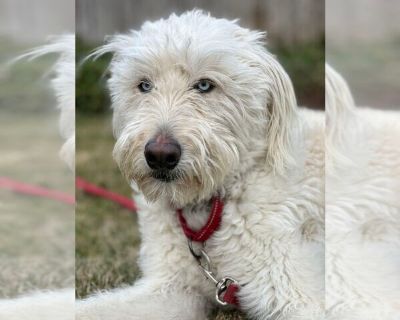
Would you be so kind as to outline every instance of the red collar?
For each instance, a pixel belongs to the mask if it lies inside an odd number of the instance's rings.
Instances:
[[[208,240],[211,236],[219,227],[221,223],[222,215],[224,204],[220,198],[221,197],[217,196],[212,199],[212,205],[211,212],[205,225],[199,230],[195,231],[189,227],[185,218],[183,215],[183,209],[177,209],[178,216],[181,226],[186,237],[192,241],[199,242],[204,242]]]
[[[220,227],[224,205],[224,204],[220,197],[218,196],[212,198],[212,205],[211,212],[205,225],[200,230],[196,231],[189,227],[181,209],[176,209],[179,220],[184,233],[189,240],[189,247],[192,254],[196,259],[203,271],[206,270],[206,275],[214,281],[217,287],[216,296],[218,302],[224,305],[228,304],[239,307],[239,301],[237,297],[237,293],[240,287],[235,280],[229,277],[226,277],[219,281],[215,279],[210,269],[210,262],[208,256],[203,249],[201,254],[205,255],[208,261],[206,268],[202,265],[201,256],[194,253],[190,245],[190,241],[201,242],[203,243],[209,239],[216,230]]]

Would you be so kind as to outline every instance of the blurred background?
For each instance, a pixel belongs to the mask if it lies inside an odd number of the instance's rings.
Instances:
[[[326,60],[343,75],[350,85],[356,104],[363,106],[385,109],[400,109],[400,61],[399,57],[400,47],[400,25],[399,21],[400,11],[400,2],[396,0],[354,0],[350,1],[342,0],[326,0]]]
[[[74,196],[74,175],[58,155],[63,142],[59,128],[59,120],[60,112],[57,108],[57,100],[49,82],[55,75],[50,71],[58,56],[48,55],[32,60],[17,58],[36,47],[46,44],[48,37],[74,31],[75,25],[74,0],[0,0],[0,188],[0,305],[2,300],[41,290],[71,288],[74,284],[74,205],[18,192],[14,189],[22,184],[61,192],[73,200]]]
[[[139,28],[144,21],[168,17],[171,12],[179,13],[196,8],[208,11],[214,16],[232,19],[239,18],[241,26],[266,31],[268,35],[268,49],[275,54],[290,76],[294,84],[299,104],[317,109],[324,108],[324,73],[325,51],[324,42],[325,14],[324,1],[318,0],[250,0],[246,1],[234,0],[197,0],[136,1],[130,0],[76,0],[76,13],[77,57],[78,63],[94,48],[102,44],[105,36]],[[78,204],[76,212],[76,291],[77,297],[81,298],[97,290],[111,288],[132,283],[139,275],[136,263],[139,240],[135,214],[108,201],[87,196],[78,190],[77,194]],[[77,71],[76,100],[77,116],[77,141],[76,174],[100,186],[129,197],[132,191],[122,177],[112,158],[114,140],[112,136],[110,104],[105,86],[107,65],[111,57],[109,55],[80,65]],[[226,314],[216,314],[215,319],[243,319],[238,313]]]

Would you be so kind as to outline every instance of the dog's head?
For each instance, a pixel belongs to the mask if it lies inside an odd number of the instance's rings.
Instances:
[[[109,82],[114,112],[114,132],[117,139],[114,151],[115,158],[124,174],[130,181],[134,181],[149,200],[165,197],[176,205],[182,205],[191,201],[208,198],[222,186],[228,175],[235,173],[253,158],[263,159],[269,167],[277,172],[283,172],[291,160],[290,147],[296,119],[295,97],[291,82],[279,63],[264,48],[264,34],[242,28],[234,21],[213,18],[198,11],[192,11],[179,16],[173,14],[168,19],[145,23],[139,31],[111,37],[107,44],[95,51],[94,56],[110,52],[114,54],[110,65],[111,75]]]

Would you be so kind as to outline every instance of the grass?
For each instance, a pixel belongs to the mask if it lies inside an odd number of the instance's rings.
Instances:
[[[74,279],[74,207],[69,205],[46,199],[27,196],[0,189],[0,270],[0,298],[11,297],[34,290],[67,287],[72,287]],[[74,186],[73,176],[58,156],[62,141],[58,133],[58,115],[55,111],[26,116],[22,113],[15,112],[11,113],[2,110],[0,117],[0,147],[2,154],[0,161],[0,175],[24,182],[39,185],[73,194]],[[19,105],[14,105],[15,111],[19,110]]]
[[[33,61],[21,61],[10,66],[9,61],[28,49],[2,38],[0,52],[0,176],[65,192],[74,195],[74,176],[58,156],[63,141],[59,134],[58,122],[59,112],[55,107],[55,99],[49,87],[49,77],[44,76],[55,59],[40,59]],[[48,199],[28,196],[0,189],[0,298],[8,298],[39,289],[52,289],[74,286],[74,207]]]
[[[77,297],[81,298],[100,289],[107,289],[117,287],[134,281],[138,275],[138,270],[136,262],[139,239],[137,228],[136,215],[128,210],[124,209],[113,203],[102,199],[87,196],[77,190],[76,227],[76,291]],[[111,156],[113,141],[110,125],[110,118],[105,116],[95,118],[82,116],[77,119],[77,151],[76,163],[77,169],[76,174],[96,184],[129,197],[130,193],[128,185],[122,178]]]
[[[286,71],[291,79],[295,90],[297,101],[300,106],[305,106],[318,109],[323,109],[325,104],[325,54],[324,41],[322,38],[319,42],[307,43],[299,45],[295,47],[279,47],[271,50],[276,56],[278,60]]]
[[[327,62],[341,73],[349,84],[353,95],[358,105],[364,105],[376,107],[387,107],[399,110],[398,109],[400,97],[398,76],[400,72],[400,64],[398,61],[398,53],[400,49],[400,38],[389,42],[384,41],[380,43],[366,44],[355,43],[350,46],[340,45],[332,45],[327,48]]]
[[[140,275],[136,262],[140,240],[138,233],[136,215],[132,212],[106,200],[96,198],[77,192],[78,205],[76,211],[76,296],[81,298],[100,290],[124,286],[132,284]],[[77,114],[77,153],[76,162],[78,175],[94,183],[129,197],[131,193],[127,183],[123,179],[111,156],[114,141],[111,132],[111,119],[109,115],[87,115]],[[237,312],[226,312],[218,311],[213,316],[214,320],[241,320],[245,319]]]

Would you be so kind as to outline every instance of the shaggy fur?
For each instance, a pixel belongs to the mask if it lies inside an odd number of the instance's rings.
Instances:
[[[192,11],[179,16],[171,15],[168,19],[145,23],[140,30],[111,37],[107,43],[95,52],[95,57],[112,51],[110,89],[114,114],[113,122],[116,141],[114,156],[123,173],[138,193],[136,197],[142,242],[139,262],[143,277],[131,287],[98,294],[77,304],[77,318],[102,320],[151,319],[205,320],[214,303],[215,286],[204,278],[190,252],[174,211],[180,206],[192,228],[199,228],[208,217],[210,198],[219,191],[225,202],[222,224],[205,246],[218,277],[229,275],[237,279],[242,286],[239,295],[241,309],[252,319],[322,319],[324,307],[324,196],[324,130],[323,115],[297,108],[291,81],[276,59],[264,47],[264,34],[242,28],[234,21],[213,18],[199,11]],[[182,157],[174,172],[176,180],[167,183],[154,179],[144,157],[144,147],[148,140],[161,133],[171,135],[182,145]],[[192,87],[199,79],[210,79],[215,85],[214,91],[202,94]],[[136,86],[144,79],[151,81],[155,88],[149,93],[141,93]]]
[[[400,319],[400,202],[399,198],[400,182],[400,115],[395,112],[381,111],[364,108],[356,108],[352,97],[347,85],[341,76],[327,65],[326,72],[327,141],[326,217],[326,298],[327,320],[371,320],[375,319],[390,320]]]
[[[7,320],[72,320],[74,317],[74,292],[72,288],[68,289],[64,289],[55,291],[43,291],[27,294],[14,299],[0,300],[0,320]]]

